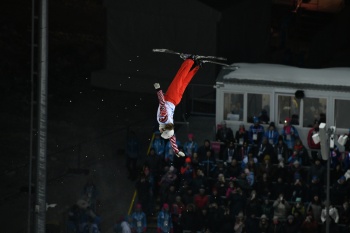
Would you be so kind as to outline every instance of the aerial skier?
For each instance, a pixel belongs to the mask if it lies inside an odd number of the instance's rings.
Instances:
[[[174,122],[173,117],[175,108],[181,101],[184,92],[188,85],[203,63],[209,62],[221,65],[226,65],[226,64],[210,60],[210,59],[219,60],[227,60],[224,58],[209,56],[203,56],[187,54],[179,53],[164,49],[154,49],[153,52],[163,52],[177,54],[184,60],[167,90],[164,94],[160,87],[160,83],[154,83],[154,87],[157,93],[159,104],[157,112],[157,120],[159,124],[159,129],[161,136],[165,139],[169,139],[172,148],[174,152],[178,157],[186,155],[178,149],[176,142],[176,138],[174,134]]]

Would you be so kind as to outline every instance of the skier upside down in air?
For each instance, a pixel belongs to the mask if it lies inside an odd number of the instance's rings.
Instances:
[[[174,122],[173,117],[175,108],[181,101],[184,92],[186,88],[192,79],[199,69],[201,65],[201,60],[192,55],[181,54],[181,58],[185,59],[164,95],[163,92],[160,88],[160,83],[154,83],[154,88],[156,89],[159,102],[157,113],[157,120],[159,124],[159,129],[161,136],[165,139],[169,139],[174,152],[178,157],[186,155],[178,149],[176,142],[176,138],[174,134]]]

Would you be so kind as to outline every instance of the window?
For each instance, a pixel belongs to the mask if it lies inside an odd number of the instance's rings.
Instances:
[[[283,124],[286,119],[289,118],[292,125],[299,125],[300,105],[300,99],[295,98],[295,96],[278,95],[278,123]]]
[[[324,98],[304,98],[303,101],[304,101],[303,114],[303,127],[313,127],[315,119],[319,121],[317,122],[321,122],[326,123],[326,99]]]
[[[241,121],[243,120],[243,101],[244,95],[242,94],[229,93],[225,93],[224,96],[224,117],[226,120]]]
[[[342,100],[336,99],[335,102],[335,114],[334,118],[335,122],[334,123],[337,128],[350,128],[349,118],[349,114],[348,111],[350,107],[350,101],[348,100]]]
[[[254,117],[259,117],[260,124],[261,123],[265,123],[265,124],[269,123],[270,119],[270,95],[268,94],[248,94],[248,105],[247,109],[248,117],[247,122],[248,122],[252,123]]]

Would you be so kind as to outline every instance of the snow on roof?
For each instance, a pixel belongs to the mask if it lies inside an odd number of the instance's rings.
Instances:
[[[332,89],[340,91],[350,91],[350,68],[348,67],[327,68],[317,69],[301,68],[277,64],[257,63],[234,63],[231,67],[237,67],[237,69],[223,69],[218,76],[217,82],[227,83],[236,83],[260,85],[282,86],[286,86],[300,88],[323,89]]]

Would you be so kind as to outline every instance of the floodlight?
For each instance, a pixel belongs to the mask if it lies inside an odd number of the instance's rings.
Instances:
[[[53,208],[57,206],[57,204],[50,204],[46,203],[46,210],[48,210],[48,208]]]
[[[348,139],[348,136],[346,135],[341,135],[338,137],[338,141],[339,145],[344,146]]]
[[[312,138],[314,143],[317,144],[320,142],[320,137],[318,133],[317,133],[313,135]]]
[[[344,175],[345,177],[347,181],[350,177],[350,169],[348,169],[347,172],[346,171]]]
[[[320,142],[321,154],[323,160],[327,160],[329,156],[330,153],[329,148],[328,136],[326,128],[326,124],[324,123],[320,123],[319,128],[319,133],[318,133],[320,138]]]

